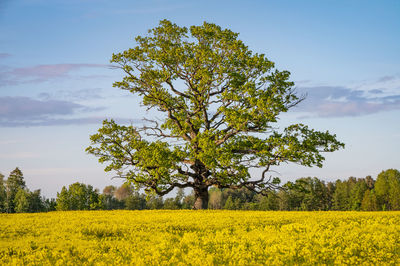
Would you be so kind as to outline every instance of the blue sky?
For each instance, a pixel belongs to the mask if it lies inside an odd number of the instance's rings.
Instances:
[[[84,150],[89,144],[89,135],[95,132],[104,118],[113,118],[118,121],[136,123],[147,114],[139,105],[141,99],[112,87],[112,83],[120,79],[122,73],[110,67],[109,62],[112,54],[134,46],[134,37],[145,33],[164,18],[183,26],[199,25],[205,20],[240,33],[240,37],[252,51],[266,54],[280,70],[289,70],[299,93],[307,93],[308,97],[303,103],[281,118],[282,127],[293,122],[300,122],[320,130],[329,130],[347,145],[345,149],[327,156],[323,169],[287,165],[276,169],[284,181],[304,176],[316,176],[327,181],[353,176],[357,177],[376,176],[380,171],[390,168],[400,168],[400,1],[169,1],[165,0],[133,1],[71,0],[5,0],[0,3],[0,172],[7,176],[17,166],[22,168],[29,189],[41,189],[45,196],[54,197],[61,187],[77,181],[91,184],[100,189],[109,184],[120,185],[122,181],[111,178],[93,156],[85,154]]]

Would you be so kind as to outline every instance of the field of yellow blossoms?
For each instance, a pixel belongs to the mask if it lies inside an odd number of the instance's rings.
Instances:
[[[149,265],[218,265],[222,264],[245,265],[259,265],[272,264],[277,265],[310,264],[363,264],[380,265],[385,264],[400,265],[400,212],[284,212],[240,211],[157,211],[85,211],[55,212],[35,214],[0,214],[0,264],[81,265],[107,265],[114,264]]]

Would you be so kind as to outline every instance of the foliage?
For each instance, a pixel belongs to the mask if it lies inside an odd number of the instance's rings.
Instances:
[[[29,191],[28,191],[24,189],[19,189],[18,192],[17,192],[14,200],[15,212],[19,213],[24,212],[28,212],[29,210]]]
[[[70,185],[67,189],[64,185],[60,193],[57,193],[57,197],[56,202],[57,202],[56,209],[65,211],[66,210],[89,210],[102,209],[103,207],[98,193],[91,185],[87,185],[77,182]]]
[[[209,190],[209,204],[208,208],[211,209],[222,209],[222,191],[217,188],[214,187]]]
[[[56,200],[53,198],[49,199],[43,198],[44,199],[43,203],[44,209],[44,211],[55,211],[56,209]]]
[[[387,203],[379,203],[375,191],[375,181],[370,175],[365,178],[358,178],[350,177],[345,180],[341,180],[326,183],[315,177],[300,178],[293,182],[288,182],[284,185],[282,190],[272,190],[266,195],[258,194],[246,188],[234,189],[213,187],[208,191],[209,195],[209,209],[246,210],[265,210],[318,211],[339,210],[346,211],[355,210],[372,211],[381,210],[388,207]],[[163,199],[162,197],[151,196],[147,196],[133,191],[129,184],[123,184],[120,188],[107,186],[103,192],[103,198],[108,197],[116,202],[114,208],[105,208],[108,209],[134,209],[138,210],[145,209],[192,209],[194,201],[194,193],[185,196],[183,189],[178,190],[176,197]],[[386,176],[386,173],[398,173],[390,169],[382,172],[381,177]],[[389,186],[386,190],[396,191],[386,183],[385,184]],[[116,194],[125,196],[118,200]],[[391,196],[392,200],[395,202],[396,196]],[[391,184],[396,184],[396,182],[391,182]],[[103,206],[108,206],[105,202]]]
[[[366,190],[361,205],[361,210],[366,211],[376,211],[378,210],[378,206],[376,196],[374,190]]]
[[[17,167],[10,174],[8,179],[4,182],[4,175],[0,174],[0,212],[7,212],[11,213],[16,212],[40,212],[54,210],[54,205],[51,200],[43,198],[40,194],[40,190],[36,190],[32,192],[26,187],[25,182],[22,171]]]
[[[348,207],[348,200],[349,196],[348,194],[347,183],[346,183],[341,180],[337,180],[335,183],[335,191],[333,195],[333,210],[346,210]]]
[[[28,197],[29,201],[29,212],[37,212],[48,211],[51,209],[47,209],[46,206],[46,199],[42,198],[40,194],[41,192],[40,190],[36,190],[32,192],[29,191]],[[50,208],[51,208],[51,206],[47,206]]]
[[[158,209],[162,209],[163,207],[163,201],[162,197],[153,195],[147,197],[146,208],[147,209],[153,210]]]
[[[132,182],[137,189],[143,188],[162,196],[177,188],[193,188],[196,209],[208,208],[208,188],[212,186],[233,189],[245,188],[265,195],[279,184],[279,179],[267,176],[269,169],[284,163],[291,162],[306,166],[321,167],[324,160],[322,153],[335,151],[345,146],[328,132],[315,131],[302,124],[294,124],[280,131],[276,129],[279,116],[300,102],[303,98],[296,95],[293,82],[289,81],[289,71],[277,71],[264,54],[254,53],[238,38],[238,34],[210,23],[188,28],[163,20],[158,27],[151,29],[146,37],[136,36],[136,47],[114,55],[111,61],[127,74],[122,80],[113,85],[140,96],[145,107],[159,111],[163,117],[161,121],[147,120],[147,125],[142,128],[119,125],[113,121],[105,120],[98,133],[91,136],[91,145],[85,151],[98,157],[101,163],[107,163],[105,171],[115,171],[120,176]],[[255,180],[249,173],[254,168],[262,169],[262,174]]]
[[[190,265],[400,265],[400,212],[266,212],[244,211],[164,211],[95,211],[55,212],[39,214],[0,214],[0,233],[0,255],[3,264],[23,265]]]
[[[0,173],[0,212],[6,212],[7,209],[6,208],[7,195],[5,183],[4,179],[4,175]]]
[[[25,183],[22,171],[17,167],[10,173],[10,174],[6,182],[6,194],[7,198],[6,205],[7,212],[11,213],[15,212],[15,202],[14,202],[17,192],[21,189],[25,189]]]
[[[128,197],[132,195],[133,191],[131,184],[125,183],[115,190],[114,195],[118,200],[123,201],[128,198]]]
[[[383,209],[392,210],[400,210],[400,172],[395,169],[390,169],[381,172],[378,176],[375,185],[376,196],[379,204]]]
[[[137,192],[134,193],[126,198],[125,201],[125,208],[131,210],[141,210],[146,209],[146,199],[144,195],[140,194]]]
[[[209,191],[209,209],[248,210],[282,210],[301,211],[341,210],[345,211],[354,210],[370,211],[385,210],[395,210],[400,198],[396,192],[398,188],[398,170],[390,169],[383,172],[378,176],[379,182],[375,182],[371,175],[364,178],[357,178],[351,177],[346,180],[339,180],[326,183],[315,177],[300,178],[293,182],[288,182],[284,185],[282,190],[272,190],[266,195],[258,194],[246,188],[234,189],[212,187]],[[71,186],[70,190],[64,187],[58,195],[58,199],[46,199],[40,196],[40,190],[30,191],[26,188],[18,190],[14,198],[13,204],[15,212],[39,212],[59,210],[78,209],[78,208],[111,210],[120,209],[138,210],[151,209],[192,209],[195,199],[194,192],[185,195],[183,188],[177,191],[175,198],[164,198],[154,195],[146,195],[133,190],[132,186],[126,183],[119,187],[108,186],[103,189],[103,194],[100,194],[90,186],[79,183]],[[5,185],[2,190],[0,181],[0,206],[4,207],[0,212],[7,212],[7,197]],[[379,185],[375,189],[375,184]]]
[[[224,205],[224,209],[227,210],[232,210],[236,209],[235,202],[232,200],[232,196],[228,196],[228,197]]]

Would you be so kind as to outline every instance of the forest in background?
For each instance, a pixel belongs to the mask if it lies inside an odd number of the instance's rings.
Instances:
[[[334,182],[326,182],[315,177],[300,178],[292,182],[287,182],[278,190],[273,190],[267,195],[261,195],[244,188],[238,190],[210,188],[208,209],[249,210],[313,211],[326,211],[330,210],[345,211],[373,211],[400,210],[400,172],[395,169],[389,169],[381,172],[375,180],[370,176],[363,178],[350,177],[345,180],[338,180]],[[126,209],[133,210],[156,209],[192,209],[194,202],[194,193],[186,194],[181,188],[174,198],[164,198],[153,195],[147,195],[134,190],[130,184],[126,183],[119,187],[111,186],[105,187],[102,192],[89,185],[81,183],[74,183],[68,186],[64,186],[55,199],[48,199],[42,196],[40,190],[30,191],[26,186],[22,172],[18,167],[12,171],[7,179],[0,172],[0,212],[7,213],[36,212],[43,212],[61,210],[103,210]]]

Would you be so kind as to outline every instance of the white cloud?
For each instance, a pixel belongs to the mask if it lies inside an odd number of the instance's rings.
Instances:
[[[306,99],[296,107],[293,111],[304,112],[308,113],[312,117],[332,117],[355,116],[367,115],[369,114],[400,109],[400,76],[386,76],[370,82],[362,82],[361,84],[349,86],[323,86],[307,87],[303,86],[298,88],[299,94],[307,94]]]
[[[15,85],[27,83],[39,83],[48,81],[53,79],[62,78],[68,78],[72,72],[85,68],[109,68],[109,65],[99,64],[50,64],[46,65],[37,65],[29,67],[13,68],[14,69],[7,68],[3,68],[2,72],[0,72],[0,86]]]
[[[373,96],[374,93],[378,93],[382,95],[383,96],[387,96],[398,95],[400,92],[400,75],[399,74],[395,75],[389,75],[381,77],[377,79],[364,81],[358,84],[354,84],[348,87],[356,90],[360,90],[365,92],[367,96]]]

